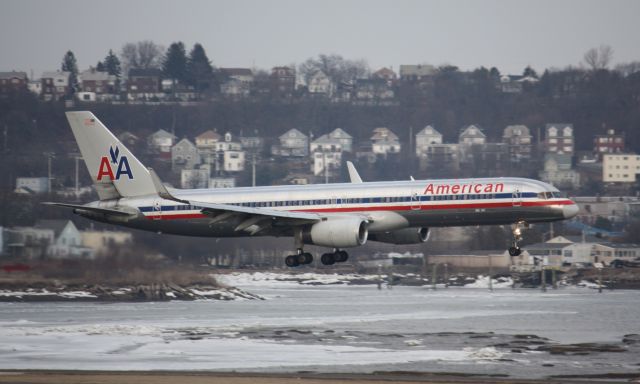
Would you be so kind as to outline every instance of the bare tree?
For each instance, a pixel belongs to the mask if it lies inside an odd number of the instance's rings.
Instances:
[[[369,72],[368,63],[364,60],[348,60],[339,55],[334,54],[330,55],[321,54],[316,58],[309,58],[299,66],[299,71],[307,82],[312,75],[319,71],[324,73],[335,82],[348,81],[366,76]]]
[[[607,68],[611,61],[613,56],[613,48],[608,45],[602,45],[597,48],[592,48],[587,51],[584,55],[584,61],[593,71],[605,69]]]
[[[122,48],[121,53],[123,73],[128,74],[129,69],[140,69],[159,68],[163,50],[164,50],[162,46],[156,44],[152,41],[148,40],[144,40],[136,43],[126,43]]]
[[[640,61],[634,61],[627,63],[623,63],[616,65],[615,70],[625,77],[640,71]]]

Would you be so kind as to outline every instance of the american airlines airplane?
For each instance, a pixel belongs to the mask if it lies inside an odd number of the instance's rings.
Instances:
[[[352,164],[347,162],[351,182],[335,184],[180,190],[166,187],[152,169],[144,166],[90,111],[65,113],[93,181],[100,200],[83,205],[56,203],[47,204],[72,208],[75,213],[93,220],[161,233],[209,237],[288,236],[293,238],[296,252],[284,258],[286,265],[292,267],[312,263],[313,255],[303,250],[305,244],[327,247],[332,251],[323,254],[319,260],[325,265],[347,261],[348,255],[344,249],[365,244],[367,240],[396,244],[417,244],[427,241],[431,227],[512,224],[513,240],[509,253],[513,256],[520,255],[521,230],[531,223],[549,222],[571,218],[577,214],[578,208],[572,200],[562,197],[559,191],[549,184],[525,178],[493,178],[376,182],[363,182]]]

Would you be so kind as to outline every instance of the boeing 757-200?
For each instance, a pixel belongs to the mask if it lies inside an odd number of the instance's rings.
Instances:
[[[295,252],[285,258],[285,264],[291,267],[312,263],[313,256],[304,250],[305,243],[332,249],[320,257],[325,266],[348,260],[347,248],[363,245],[367,240],[397,244],[415,244],[427,241],[430,227],[481,225],[512,225],[513,242],[508,251],[513,257],[521,253],[518,243],[522,227],[532,223],[549,222],[571,218],[577,214],[578,207],[551,185],[536,180],[521,178],[489,178],[363,182],[351,163],[347,163],[351,182],[334,184],[269,186],[216,189],[174,189],[166,187],[151,168],[145,167],[91,112],[66,112],[70,125],[100,200],[83,205],[60,203],[47,203],[73,209],[76,214],[98,221],[161,233],[208,237],[287,236],[294,238]]]

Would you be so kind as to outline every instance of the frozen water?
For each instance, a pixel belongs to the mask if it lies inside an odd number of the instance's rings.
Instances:
[[[309,286],[269,279],[249,280],[248,276],[241,276],[247,283],[244,288],[269,300],[132,303],[0,303],[0,369],[114,369],[129,370],[168,369],[293,371],[303,369],[323,371],[426,370],[430,371],[499,372],[521,377],[542,376],[541,361],[552,361],[556,368],[552,373],[583,372],[590,370],[637,370],[634,354],[555,357],[543,352],[514,353],[496,346],[518,334],[533,334],[563,343],[594,342],[619,343],[625,334],[640,333],[638,295],[636,291],[606,291],[602,295],[591,289],[574,288],[549,291],[498,289],[491,293],[484,289],[455,288],[432,290],[420,287],[397,287],[379,290],[374,286],[347,286],[343,285]]]

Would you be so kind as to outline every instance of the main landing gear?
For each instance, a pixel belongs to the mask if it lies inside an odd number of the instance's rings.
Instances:
[[[513,244],[508,250],[510,256],[519,256],[522,252],[521,248],[518,246],[518,242],[522,240],[522,230],[529,225],[523,222],[519,222],[512,225]]]
[[[333,253],[326,253],[321,256],[321,261],[323,265],[332,265],[336,263],[337,262],[344,262],[348,260],[348,253],[345,251],[336,249]]]
[[[296,255],[290,255],[285,258],[285,264],[289,267],[296,267],[300,265],[304,265],[309,264],[313,261],[313,257],[311,253],[305,252],[300,248],[299,248]]]

